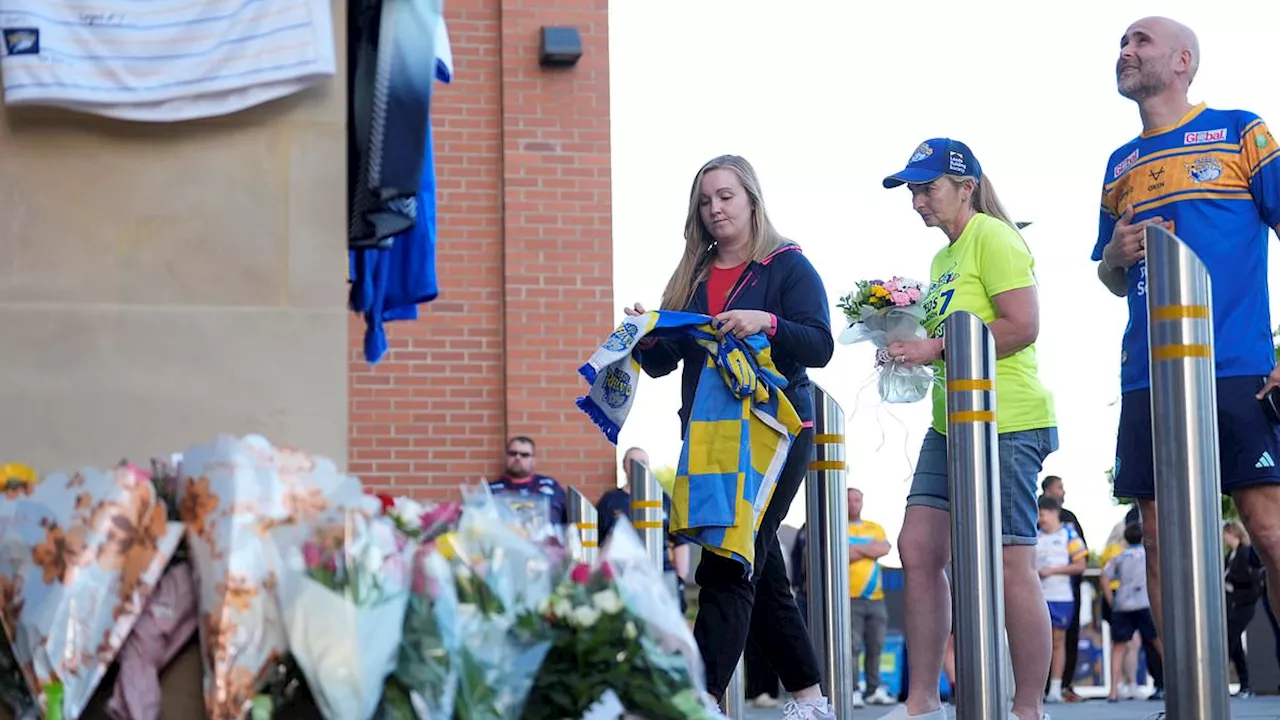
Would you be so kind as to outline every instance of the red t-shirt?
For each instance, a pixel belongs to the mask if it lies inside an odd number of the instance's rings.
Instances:
[[[714,317],[724,311],[725,306],[729,299],[729,294],[741,276],[747,264],[746,262],[731,268],[721,268],[713,265],[706,285],[708,301],[708,314]]]

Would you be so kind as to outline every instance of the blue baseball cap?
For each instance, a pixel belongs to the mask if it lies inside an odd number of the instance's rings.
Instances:
[[[917,147],[903,170],[884,179],[883,184],[885,188],[894,188],[904,184],[918,184],[931,182],[945,175],[968,177],[980,177],[982,173],[980,164],[968,146],[958,141],[947,138],[936,138],[925,141]]]

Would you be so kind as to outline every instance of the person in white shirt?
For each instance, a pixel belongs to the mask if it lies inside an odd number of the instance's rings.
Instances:
[[[1072,528],[1063,524],[1061,517],[1061,502],[1051,495],[1042,495],[1038,500],[1039,528],[1037,540],[1037,566],[1045,599],[1048,605],[1052,629],[1052,658],[1049,690],[1044,701],[1051,703],[1063,702],[1062,683],[1065,661],[1065,637],[1075,610],[1071,577],[1083,573],[1086,568],[1087,549],[1080,537]]]

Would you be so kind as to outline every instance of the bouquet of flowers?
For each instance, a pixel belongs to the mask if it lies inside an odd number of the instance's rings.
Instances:
[[[85,469],[77,473],[51,475],[36,483],[32,473],[5,472],[4,498],[0,500],[0,616],[17,662],[45,716],[79,718],[119,653],[182,537],[182,525],[166,521],[166,508],[157,499],[148,475],[134,466],[124,465],[109,470]]]
[[[365,495],[357,479],[340,473],[331,460],[288,448],[277,448],[261,436],[252,435],[241,438],[224,435],[207,444],[190,448],[182,457],[179,471],[178,506],[186,531],[188,554],[198,582],[199,630],[205,669],[205,705],[210,720],[238,720],[252,709],[256,691],[284,662],[289,645],[275,593],[278,576],[270,551],[270,530],[295,523],[310,524],[325,513],[338,508],[369,508],[377,502]]]
[[[467,504],[457,530],[438,537],[433,550],[416,564],[414,585],[406,618],[396,678],[409,692],[415,707],[422,707],[421,716],[451,720],[517,720],[549,646],[540,623],[519,625],[517,621],[540,605],[551,592],[552,578],[560,567],[557,555],[530,539],[522,529],[503,523],[498,504],[480,495]]]
[[[879,374],[879,394],[884,401],[892,403],[914,403],[927,396],[934,380],[931,368],[920,366],[908,368],[889,355],[886,348],[893,342],[924,339],[928,336],[924,327],[925,312],[922,302],[928,287],[922,282],[896,276],[888,281],[858,281],[856,291],[846,294],[838,303],[849,324],[838,339],[843,345],[869,341],[878,348],[876,363]]]
[[[535,616],[522,619],[530,626],[545,624],[549,629],[553,644],[540,670],[522,719],[526,720],[559,720],[567,718],[618,716],[619,705],[628,715],[653,720],[707,720],[721,716],[705,698],[701,662],[692,636],[674,598],[651,563],[631,525],[623,519],[614,528],[603,560],[593,568],[584,564],[574,565],[549,598],[539,605]]]
[[[385,517],[372,517],[355,510],[335,513],[317,522],[279,528],[273,532],[280,572],[276,589],[291,652],[306,679],[316,702],[325,717],[365,720],[375,715],[386,678],[395,669],[409,593],[409,562],[414,549],[412,543]]]

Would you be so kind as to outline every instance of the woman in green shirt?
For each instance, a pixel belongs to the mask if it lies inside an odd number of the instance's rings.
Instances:
[[[886,188],[909,185],[913,206],[927,226],[941,228],[949,242],[932,259],[931,285],[923,300],[927,339],[890,344],[888,354],[909,366],[932,364],[941,380],[945,317],[959,309],[977,314],[994,334],[998,359],[996,376],[1006,625],[1016,686],[1013,711],[1019,720],[1041,720],[1043,692],[1051,663],[1050,621],[1036,565],[1037,524],[1036,485],[1044,459],[1058,447],[1052,396],[1039,381],[1034,343],[1039,331],[1038,301],[1031,254],[969,148],[960,142],[944,138],[928,140],[916,149],[905,169],[883,181]],[[949,589],[944,570],[951,558],[951,524],[947,470],[945,384],[939,383],[933,389],[933,422],[924,439],[898,544],[905,575],[906,629],[910,684],[906,706],[887,718],[945,719],[939,696],[939,678],[951,623]]]

